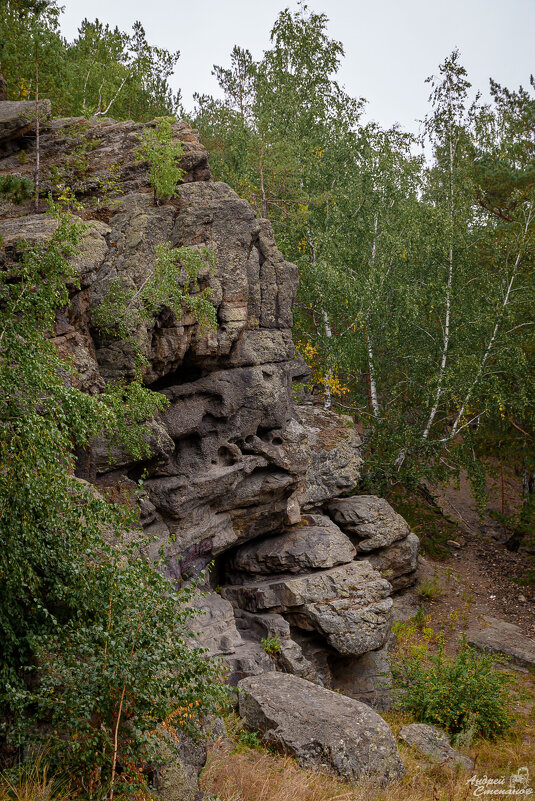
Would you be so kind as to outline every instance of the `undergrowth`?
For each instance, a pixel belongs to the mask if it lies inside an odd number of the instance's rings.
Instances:
[[[506,660],[495,655],[478,653],[468,645],[464,636],[460,638],[457,653],[451,656],[446,653],[444,632],[438,634],[429,626],[419,627],[417,621],[411,620],[405,623],[397,622],[393,627],[398,640],[398,648],[391,661],[396,708],[410,712],[416,721],[438,726],[460,740],[471,740],[476,737],[484,737],[492,741],[510,732],[513,725],[511,687],[513,680],[509,673],[498,669],[495,664]]]

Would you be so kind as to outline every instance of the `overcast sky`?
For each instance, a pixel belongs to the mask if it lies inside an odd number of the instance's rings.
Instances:
[[[530,74],[535,71],[535,0],[431,0],[309,0],[311,10],[327,13],[329,34],[343,43],[346,55],[338,77],[349,93],[368,99],[367,116],[386,127],[398,122],[406,129],[417,131],[417,121],[425,115],[429,87],[424,82],[454,47],[458,47],[473,86],[487,94],[489,76],[512,88],[528,84]],[[184,106],[191,109],[193,92],[217,94],[217,84],[211,74],[212,64],[227,65],[233,44],[248,48],[256,60],[269,45],[269,32],[280,10],[297,7],[296,1],[272,0],[152,0],[138,5],[129,0],[66,0],[61,30],[68,39],[74,38],[83,17],[100,20],[129,31],[135,19],[140,19],[146,31],[149,43],[182,52],[172,82],[173,90],[181,89]]]

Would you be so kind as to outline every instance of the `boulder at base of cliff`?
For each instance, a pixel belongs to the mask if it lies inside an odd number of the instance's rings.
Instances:
[[[405,772],[392,732],[383,719],[367,705],[325,689],[293,675],[274,672],[242,680],[238,686],[240,693],[239,711],[247,726],[262,733],[265,744],[283,753],[295,756],[303,766],[321,768],[351,781],[367,778],[382,785],[402,777]]]
[[[473,771],[475,763],[470,757],[461,754],[452,747],[446,734],[432,725],[416,723],[403,726],[398,734],[399,740],[412,747],[417,751],[438,764],[448,764],[452,766],[459,765],[468,770]]]
[[[504,655],[510,658],[512,664],[522,669],[531,669],[535,664],[535,640],[525,636],[518,625],[486,615],[481,615],[476,622],[472,624],[467,633],[467,640],[469,645],[478,650],[493,654]]]

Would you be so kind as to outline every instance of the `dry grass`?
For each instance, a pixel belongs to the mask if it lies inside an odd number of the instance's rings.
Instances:
[[[25,769],[21,767],[16,778],[5,775],[0,776],[0,801],[72,801],[72,796],[66,783],[48,778],[47,767],[39,757],[30,768]]]
[[[400,745],[400,753],[407,770],[406,778],[383,789],[368,783],[352,785],[313,770],[301,768],[292,758],[276,755],[261,749],[246,749],[242,744],[235,747],[227,742],[217,741],[210,750],[208,763],[202,777],[203,791],[223,801],[468,801],[473,798],[473,787],[466,783],[471,774],[464,770],[456,770],[450,767],[433,765],[415,754],[411,749]],[[511,738],[493,743],[479,740],[467,752],[476,762],[475,772],[480,776],[498,777],[505,776],[507,785],[509,775],[524,765],[531,770],[535,764],[535,718],[533,712],[535,693],[533,681],[530,677],[521,677],[517,707],[517,725]],[[410,719],[405,715],[390,713],[386,717],[395,734]],[[239,738],[239,724],[232,719],[229,733],[234,739]]]

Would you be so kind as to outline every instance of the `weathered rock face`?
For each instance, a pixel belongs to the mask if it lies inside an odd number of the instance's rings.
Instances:
[[[468,756],[461,754],[452,747],[446,734],[434,726],[416,723],[403,726],[398,734],[399,740],[410,746],[423,755],[428,757],[432,761],[439,764],[447,764],[451,766],[459,765],[467,770],[474,770],[475,762]]]
[[[391,684],[390,663],[388,653],[388,647],[367,652],[357,659],[342,657],[330,660],[329,666],[331,677],[330,686],[348,696],[364,702],[377,710],[388,710],[391,706]]]
[[[41,130],[41,187],[53,191],[59,176],[87,206],[82,214],[87,225],[76,264],[81,285],[71,288],[71,307],[58,315],[54,341],[61,353],[71,357],[77,372],[65,378],[88,393],[102,393],[108,381],[132,378],[137,367],[134,345],[103,333],[94,323],[94,313],[116,279],[136,293],[154,268],[157,245],[211,249],[216,264],[199,275],[200,289],[210,288],[218,329],[203,334],[193,317],[166,309],[134,331],[136,347],[144,358],[144,383],[166,396],[168,407],[147,424],[145,439],[150,454],[138,462],[125,450],[98,439],[78,461],[77,474],[97,485],[132,493],[141,474],[145,474],[139,521],[153,542],[145,548],[148,559],[164,548],[167,578],[178,583],[216,561],[210,584],[223,586],[194,602],[205,612],[193,622],[200,644],[227,661],[231,684],[249,676],[284,672],[328,686],[346,688],[354,697],[380,704],[372,688],[391,628],[392,588],[407,586],[413,578],[418,542],[405,523],[383,500],[369,496],[342,498],[356,489],[361,464],[360,440],[351,419],[310,405],[296,406],[291,392],[292,378],[303,375],[303,364],[294,360],[291,327],[298,272],[277,249],[268,220],[258,220],[250,206],[225,184],[211,181],[206,150],[186,123],[174,123],[174,134],[184,144],[184,182],[171,202],[156,207],[147,178],[147,165],[138,162],[136,151],[145,126],[138,123],[73,119],[43,122]],[[21,240],[44,245],[57,227],[53,218],[0,202],[0,231],[7,261],[16,260]],[[33,174],[35,147],[26,125],[6,121],[28,120],[25,110],[4,108],[5,134],[0,127],[1,173]],[[387,751],[368,749],[366,736],[358,756],[348,756],[346,775],[361,775],[366,763],[385,765]],[[373,767],[372,774],[397,775],[396,758],[392,768]],[[275,641],[277,648],[267,649],[261,640]],[[332,756],[341,767],[347,757]]]
[[[277,573],[302,573],[316,569],[326,569],[353,561],[356,550],[349,539],[326,517],[319,515],[306,515],[301,523],[276,536],[253,542],[238,549],[229,561],[231,583],[239,583],[239,577],[244,584],[254,574],[266,575]]]
[[[383,499],[370,495],[363,495],[332,501],[327,507],[330,515],[346,533],[353,536],[358,542],[358,550],[367,552],[386,547],[397,541],[402,539],[409,534],[409,527],[405,520],[393,510],[391,506]]]
[[[419,545],[418,537],[410,531],[408,524],[384,499],[369,495],[362,495],[349,498],[335,499],[326,505],[327,512],[353,542],[357,550],[357,559],[366,559],[386,578],[390,581],[394,590],[401,590],[415,583]]]
[[[0,96],[0,153],[9,152],[9,142],[19,139],[32,130],[35,125],[35,121],[38,114],[42,121],[46,122],[50,116],[51,110],[50,100],[42,100],[37,103],[33,101],[8,101]],[[0,92],[4,85],[4,79],[0,75]]]
[[[397,751],[392,733],[384,721],[366,705],[320,687],[295,676],[271,673],[264,676],[244,679],[238,686],[240,691],[240,713],[250,727],[261,732],[265,743],[278,750],[295,756],[302,765],[318,767],[334,772],[349,780],[368,778],[381,784],[403,777],[405,771]]]
[[[270,611],[280,613],[297,628],[320,633],[338,653],[356,656],[382,646],[388,637],[392,620],[390,590],[390,585],[365,562],[353,562],[341,567],[294,577],[260,581],[249,585],[225,586],[222,595],[236,606],[251,612]]]

